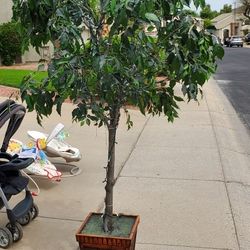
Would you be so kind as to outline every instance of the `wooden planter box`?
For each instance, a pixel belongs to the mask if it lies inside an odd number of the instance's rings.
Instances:
[[[130,217],[134,218],[134,224],[132,227],[129,237],[126,238],[120,237],[101,235],[86,234],[82,233],[82,231],[85,226],[92,215],[102,215],[98,213],[89,213],[89,214],[80,227],[76,234],[76,240],[78,241],[80,249],[87,250],[104,250],[102,249],[109,250],[134,250],[136,241],[137,229],[139,222],[139,216],[126,215],[122,215],[126,217]]]

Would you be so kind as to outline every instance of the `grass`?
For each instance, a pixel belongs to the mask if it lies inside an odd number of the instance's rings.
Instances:
[[[35,71],[30,70],[26,70],[8,69],[0,69],[0,85],[8,86],[18,88],[20,87],[23,77]],[[47,76],[47,72],[36,72],[35,79],[40,80],[46,77]]]

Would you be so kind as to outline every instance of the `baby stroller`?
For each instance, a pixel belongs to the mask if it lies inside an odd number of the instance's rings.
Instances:
[[[21,225],[25,225],[27,224],[38,215],[38,207],[34,203],[32,195],[27,186],[29,181],[27,177],[22,176],[20,171],[34,162],[33,158],[19,158],[18,155],[11,155],[6,152],[10,138],[18,129],[23,119],[26,112],[25,108],[23,106],[16,103],[12,100],[7,100],[0,104],[0,128],[9,120],[7,129],[0,152],[0,208],[6,207],[7,215],[9,222],[5,227],[0,227],[0,247],[4,248],[8,248],[12,243],[20,240],[23,234]],[[8,202],[12,196],[16,195],[25,189],[25,198],[22,200],[11,209],[11,208]]]

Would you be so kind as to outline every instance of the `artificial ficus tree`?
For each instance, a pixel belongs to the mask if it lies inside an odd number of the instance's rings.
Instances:
[[[73,120],[88,125],[92,122],[98,126],[106,126],[108,130],[109,143],[108,150],[108,161],[106,171],[106,189],[104,220],[104,230],[108,232],[112,231],[113,201],[113,188],[115,184],[115,178],[114,174],[116,133],[119,124],[120,112],[121,108],[128,103],[139,108],[142,114],[158,115],[162,113],[172,122],[178,115],[178,102],[184,100],[180,97],[175,95],[175,87],[177,83],[181,83],[183,92],[189,99],[195,99],[204,84],[216,67],[216,58],[223,58],[223,49],[218,45],[213,43],[210,35],[197,27],[197,22],[184,11],[192,2],[197,7],[204,5],[204,0],[78,0],[13,0],[14,18],[22,23],[24,32],[28,33],[30,43],[37,48],[50,41],[55,45],[55,54],[48,67],[48,77],[41,82],[37,82],[31,77],[26,77],[22,89],[22,99],[26,101],[29,111],[36,110],[39,123],[42,117],[51,114],[54,104],[60,115],[62,103],[68,98],[77,105],[72,112]],[[84,41],[82,37],[83,29],[89,29],[90,38]],[[128,128],[133,125],[128,112],[127,120]],[[108,32],[104,32],[104,27],[108,28]]]

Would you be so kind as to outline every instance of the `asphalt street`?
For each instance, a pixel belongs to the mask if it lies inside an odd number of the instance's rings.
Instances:
[[[225,55],[222,61],[219,62],[217,71],[214,77],[222,90],[228,98],[245,125],[247,126],[250,133],[250,69],[249,65],[250,53],[250,48],[238,48],[225,48]]]

